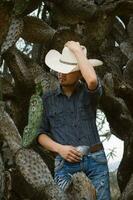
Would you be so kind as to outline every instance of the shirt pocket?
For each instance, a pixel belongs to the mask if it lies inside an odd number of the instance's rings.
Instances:
[[[51,109],[48,114],[48,116],[51,128],[52,127],[59,127],[64,125],[64,116],[63,109],[61,108],[56,109],[58,108],[51,110],[53,109]]]
[[[89,118],[89,113],[92,114],[89,112],[90,108],[89,106],[90,106],[89,102],[86,102],[81,104],[78,106],[78,112],[79,120],[88,120]]]

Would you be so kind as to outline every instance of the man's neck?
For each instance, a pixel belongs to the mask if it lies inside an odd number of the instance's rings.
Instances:
[[[74,85],[66,86],[62,86],[63,93],[67,96],[69,97],[73,94],[76,89],[77,83]]]

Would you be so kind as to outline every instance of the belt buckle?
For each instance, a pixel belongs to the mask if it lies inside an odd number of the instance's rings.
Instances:
[[[78,146],[76,147],[77,151],[81,152],[83,156],[84,155],[87,155],[89,152],[90,147],[88,146],[82,145],[84,146]]]

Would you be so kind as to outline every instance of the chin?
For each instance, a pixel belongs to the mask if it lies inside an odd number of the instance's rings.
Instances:
[[[67,87],[71,87],[76,85],[72,83],[71,83],[61,83],[61,86]]]
[[[69,84],[67,83],[60,83],[61,86],[69,86]]]

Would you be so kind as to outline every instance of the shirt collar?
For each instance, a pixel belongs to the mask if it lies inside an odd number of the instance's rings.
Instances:
[[[58,86],[56,90],[56,95],[64,94],[63,93],[61,86],[62,85],[58,85]]]
[[[57,87],[56,91],[56,95],[60,95],[60,94],[64,95],[61,85],[59,84]],[[76,85],[75,92],[73,93],[77,93],[80,89],[81,83],[79,80],[78,83]]]

